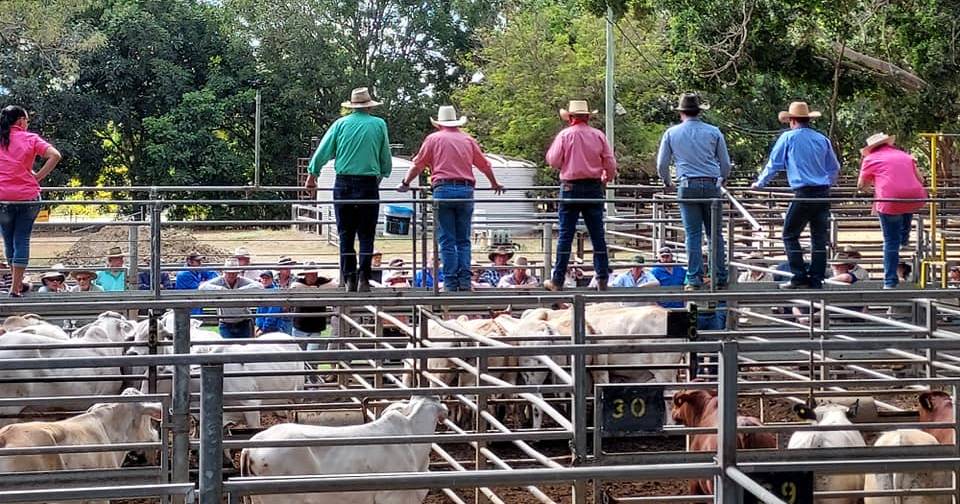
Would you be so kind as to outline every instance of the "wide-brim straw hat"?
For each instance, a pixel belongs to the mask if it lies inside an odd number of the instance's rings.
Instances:
[[[107,259],[119,257],[127,257],[127,254],[124,253],[121,247],[111,247],[105,256]]]
[[[882,133],[877,133],[867,138],[865,147],[861,148],[860,151],[863,156],[867,154],[876,148],[885,145],[892,145],[895,143],[896,137],[892,135],[889,135]]]
[[[488,259],[492,262],[494,261],[496,256],[502,255],[507,257],[508,261],[514,256],[514,252],[512,250],[502,247],[500,247],[493,251],[488,254]]]
[[[81,276],[87,275],[93,278],[97,278],[97,272],[93,270],[89,269],[78,269],[70,272],[70,276],[76,279]]]
[[[63,264],[59,263],[52,266],[50,270],[43,273],[39,276],[39,280],[43,283],[47,280],[55,278],[60,278],[61,282],[65,280],[67,276],[62,271],[65,267]]]
[[[695,93],[685,93],[679,97],[678,104],[673,110],[683,112],[697,110],[710,110],[710,105],[705,103],[701,103],[701,99],[699,95]]]
[[[251,254],[249,250],[245,247],[240,246],[236,248],[234,252],[233,257],[238,258],[250,258]]]
[[[811,111],[807,103],[798,100],[797,102],[793,102],[789,105],[788,110],[779,112],[778,119],[781,123],[788,123],[791,118],[808,118],[812,119],[821,117],[821,112],[817,111]]]
[[[838,251],[830,262],[832,264],[856,264],[858,260],[862,259],[862,254],[854,246],[846,245],[842,250]]]
[[[241,273],[239,261],[235,257],[231,257],[226,259],[224,263],[223,272],[226,273]]]
[[[324,275],[323,271],[316,262],[310,261],[304,263],[304,268],[297,272],[297,277],[301,278],[309,274],[316,274],[318,277],[318,284],[323,285],[332,282],[333,279]]]
[[[375,107],[380,105],[383,103],[373,100],[367,87],[362,87],[360,88],[356,88],[352,90],[350,100],[341,103],[341,107],[354,109]]]
[[[559,111],[559,115],[563,120],[568,121],[571,115],[590,115],[598,113],[598,111],[590,109],[586,100],[570,100],[568,104],[568,108],[566,109],[561,108]]]
[[[434,126],[453,127],[458,127],[462,126],[467,122],[467,118],[465,116],[461,116],[458,118],[456,110],[453,106],[440,106],[438,112],[437,119],[430,118],[431,122]]]

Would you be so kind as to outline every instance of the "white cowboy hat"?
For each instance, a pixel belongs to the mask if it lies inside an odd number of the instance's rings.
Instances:
[[[444,106],[440,106],[437,115],[437,119],[430,118],[431,122],[434,126],[455,127],[463,126],[467,122],[467,118],[464,116],[457,118],[457,112],[453,106],[446,105]]]
[[[332,282],[333,279],[324,275],[324,272],[315,261],[308,261],[303,264],[304,268],[297,272],[297,277],[302,277],[308,274],[316,274],[318,277],[318,285],[323,285]]]
[[[231,257],[226,259],[224,265],[224,270],[223,268],[224,273],[241,273],[239,261],[235,257]]]
[[[127,254],[124,253],[121,247],[116,246],[110,248],[105,256],[107,258],[127,257]]]
[[[245,247],[241,246],[236,248],[234,252],[233,257],[238,258],[244,257],[245,258],[250,258],[251,254],[249,250]]]
[[[567,109],[560,109],[559,114],[562,119],[566,121],[569,120],[570,115],[590,115],[595,114],[599,111],[590,109],[586,100],[570,100]]]
[[[817,111],[811,111],[807,103],[800,101],[790,103],[787,111],[781,111],[778,115],[778,120],[782,123],[788,123],[791,118],[809,118],[811,119],[821,117],[821,112]]]
[[[350,100],[345,102],[341,103],[341,107],[354,109],[361,108],[368,108],[378,106],[382,104],[381,102],[374,101],[371,96],[367,87],[352,89]]]
[[[859,150],[864,156],[877,147],[884,145],[893,145],[895,141],[895,136],[885,134],[881,132],[870,136],[866,140],[866,146]]]

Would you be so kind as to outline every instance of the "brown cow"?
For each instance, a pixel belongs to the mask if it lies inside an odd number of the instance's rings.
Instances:
[[[941,391],[931,391],[922,393],[918,396],[919,408],[919,422],[955,422],[954,408],[954,404],[950,395]],[[955,444],[955,430],[952,428],[932,428],[923,430],[932,435],[942,444]]]
[[[673,400],[672,417],[676,423],[689,427],[717,427],[718,421],[718,398],[710,392],[703,390],[685,390],[674,393]],[[765,432],[737,433],[737,449],[760,448],[777,448],[777,435]],[[698,451],[717,452],[717,434],[695,434],[690,436],[689,451]],[[694,495],[708,495],[713,493],[713,480],[690,480],[689,485],[690,493]],[[756,417],[737,416],[737,426],[761,426],[761,422]]]

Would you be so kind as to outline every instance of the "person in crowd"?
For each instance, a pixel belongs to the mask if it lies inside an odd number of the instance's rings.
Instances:
[[[702,258],[702,242],[705,231],[708,241],[713,234],[711,216],[712,208],[710,202],[683,202],[684,199],[715,199],[721,196],[720,189],[725,179],[729,177],[731,165],[724,135],[718,128],[703,121],[700,117],[701,112],[709,109],[709,105],[701,103],[699,95],[687,92],[681,96],[675,110],[680,113],[681,123],[667,129],[661,140],[657,158],[658,173],[666,188],[672,187],[673,183],[670,174],[670,163],[675,164],[680,212],[685,231],[685,247],[688,259],[685,284],[685,290],[698,290],[704,286],[704,264]],[[717,288],[725,288],[728,282],[724,256],[725,250],[721,225],[716,231],[717,253],[713,265],[717,275]]]
[[[314,315],[327,312],[326,306],[296,306],[292,312],[303,316],[294,316],[292,323],[292,335],[296,337],[311,338],[322,337],[327,325],[327,317]],[[308,261],[304,265],[304,269],[299,272],[297,279],[291,286],[291,290],[314,289],[319,289],[333,281],[330,277],[324,277],[316,262]],[[307,350],[326,350],[329,344],[309,343],[309,345],[300,345]]]
[[[826,271],[830,210],[830,188],[836,181],[839,174],[840,165],[829,139],[810,126],[810,120],[821,116],[820,112],[810,110],[806,102],[792,102],[787,111],[781,111],[777,119],[790,125],[790,129],[781,135],[772,148],[768,162],[753,187],[764,188],[780,171],[786,171],[788,181],[796,199],[791,202],[785,217],[782,237],[784,242],[785,252],[794,277],[779,286],[784,289],[821,288]],[[802,232],[809,224],[810,230],[811,251],[809,268],[804,266],[804,252],[799,239]]]
[[[869,273],[859,262],[862,258],[862,254],[857,248],[852,245],[846,245],[842,247],[840,254],[850,259],[851,267],[849,273],[855,276],[858,281],[869,280]]]
[[[568,267],[564,281],[564,289],[571,289],[587,285],[590,283],[590,279],[586,278],[582,267],[583,265],[583,260],[581,257],[575,256],[572,262]]]
[[[645,287],[654,287],[659,286],[659,282],[655,276],[649,271],[645,270],[645,258],[641,255],[635,255],[632,259],[633,264],[629,270],[617,276],[610,285],[611,287],[620,288]]]
[[[10,272],[10,267],[3,258],[0,258],[0,292],[9,292],[12,281],[13,275],[11,271]]]
[[[218,309],[220,318],[219,327],[220,336],[227,339],[238,338],[252,338],[254,334],[254,323],[248,316],[250,312],[249,308],[239,307],[222,307]],[[260,283],[251,281],[241,276],[241,271],[239,267],[239,263],[236,258],[230,257],[225,262],[222,275],[201,284],[198,290],[234,290],[257,289],[261,288]]]
[[[861,280],[853,271],[858,266],[857,262],[858,258],[857,254],[853,254],[848,250],[842,250],[836,253],[832,261],[830,261],[833,274],[830,280],[850,285],[854,284]]]
[[[960,287],[960,265],[955,264],[949,267],[947,280],[948,288],[955,288]]]
[[[435,256],[431,254],[429,257],[425,268],[417,271],[414,276],[414,287],[423,288],[431,288],[434,286],[433,267],[435,263]],[[437,281],[440,288],[443,287],[445,280],[443,268],[438,268]]]
[[[94,271],[86,269],[79,269],[71,272],[71,276],[76,280],[76,285],[68,289],[71,292],[104,292],[103,288],[95,283],[93,282],[97,275],[98,274]]]
[[[540,280],[535,276],[531,275],[528,269],[529,263],[527,258],[521,256],[516,259],[514,268],[510,274],[501,278],[497,286],[499,288],[517,288],[524,289],[538,287]]]
[[[233,257],[237,259],[238,263],[241,268],[248,268],[251,266],[252,256],[251,252],[245,247],[242,246],[235,249]],[[241,276],[255,282],[260,282],[259,271],[252,269],[241,269]]]
[[[0,110],[0,201],[12,202],[0,205],[0,234],[3,238],[6,263],[10,269],[11,277],[8,293],[10,297],[19,297],[29,290],[29,284],[24,282],[24,274],[29,263],[30,238],[35,220],[40,210],[40,182],[48,176],[61,160],[61,153],[38,135],[27,131],[30,118],[24,107],[10,105]],[[39,170],[34,171],[35,161],[39,157],[45,160]]]
[[[188,269],[178,272],[175,277],[174,288],[178,290],[196,290],[205,282],[215,279],[217,275],[214,271],[202,269]],[[202,268],[206,257],[198,252],[190,252],[185,259],[185,266],[189,268]],[[193,308],[190,315],[201,315],[203,312],[202,308]]]
[[[554,139],[546,155],[546,161],[552,167],[559,170],[560,186],[560,201],[558,206],[559,232],[556,259],[551,278],[543,284],[548,290],[557,291],[562,290],[575,235],[577,222],[582,215],[592,243],[594,268],[598,290],[606,290],[609,273],[609,263],[603,219],[604,201],[583,202],[577,200],[603,200],[605,196],[605,184],[614,182],[617,172],[617,164],[610,146],[603,132],[588,125],[592,112],[585,100],[571,100],[567,110],[561,108],[560,117],[569,124]]]
[[[375,250],[371,257],[371,276],[370,280],[378,286],[382,286],[384,270],[382,268],[382,261],[383,255],[380,250]]]
[[[771,282],[775,281],[774,276],[771,272],[752,270],[745,270],[740,273],[737,279],[737,283],[750,283]],[[745,259],[749,264],[763,268],[769,268],[769,264],[766,260],[762,253],[757,252],[753,252]]]
[[[924,206],[927,192],[923,184],[923,178],[913,157],[908,153],[895,147],[895,137],[880,132],[867,138],[865,147],[861,149],[862,161],[857,187],[858,191],[864,191],[873,185],[875,200],[892,199],[915,199],[919,201],[874,201],[873,210],[879,217],[883,239],[884,288],[896,288],[899,283],[897,272],[900,250],[908,245],[914,213]]]
[[[686,279],[686,273],[685,268],[675,263],[673,248],[666,246],[662,246],[658,251],[659,264],[655,266],[651,269],[651,273],[662,287],[684,286]],[[657,303],[666,308],[679,308],[683,307],[683,301],[665,301]]]
[[[912,272],[913,268],[911,264],[906,262],[900,262],[897,267],[898,283],[910,283],[914,282]]]
[[[143,264],[138,270],[138,290],[152,290],[152,285],[151,278],[152,274],[149,259],[146,259]],[[161,271],[160,277],[161,279],[160,288],[167,290],[174,288],[174,284],[168,272]]]
[[[472,250],[471,246],[474,187],[476,182],[473,167],[485,175],[496,194],[502,193],[504,188],[496,179],[490,162],[485,156],[476,140],[459,128],[466,123],[466,117],[458,117],[454,106],[445,105],[439,108],[437,119],[430,118],[437,131],[427,136],[413,160],[413,165],[397,188],[401,192],[405,192],[424,169],[429,166],[433,197],[440,201],[437,206],[437,234],[444,277],[444,290],[449,292],[472,291],[470,267],[472,262]]]
[[[120,292],[126,290],[126,276],[125,261],[126,255],[120,247],[116,246],[110,248],[106,256],[106,268],[97,272],[97,276],[96,283],[106,292]]]
[[[292,273],[292,266],[298,264],[290,257],[285,255],[278,258],[278,262],[279,268],[278,268],[275,280],[279,289],[288,289],[296,279]]]
[[[269,316],[283,312],[283,307],[279,306],[257,307],[256,312],[258,316],[255,320],[256,334],[259,335],[271,332],[284,332],[283,317]],[[268,290],[277,290],[279,288],[274,279],[272,271],[267,270],[259,272],[259,281],[262,288]]]
[[[499,247],[488,254],[488,258],[491,262],[490,266],[481,273],[479,283],[485,287],[496,287],[499,283],[501,278],[509,274],[508,262],[515,256],[513,251],[504,247]]]
[[[389,269],[384,271],[384,277],[383,286],[390,288],[407,288],[411,287],[411,280],[409,271],[405,269],[405,261],[401,258],[397,257],[392,259],[388,264]]]
[[[379,213],[379,184],[381,179],[389,177],[392,170],[392,159],[385,120],[370,114],[371,110],[382,103],[373,100],[366,87],[352,90],[350,101],[342,103],[342,107],[352,109],[352,113],[335,121],[323,137],[309,164],[306,188],[311,195],[315,196],[317,178],[323,166],[331,159],[335,159],[336,179],[333,190],[333,201],[354,200],[365,200],[366,202],[335,203],[335,216],[338,229],[340,252],[340,279],[348,292],[370,292],[371,262]],[[359,274],[358,269],[358,258],[355,245],[359,238]]]
[[[36,291],[40,293],[53,293],[66,292],[68,289],[65,282],[66,278],[62,270],[65,268],[63,264],[55,264],[50,270],[40,275],[39,280],[41,285]]]

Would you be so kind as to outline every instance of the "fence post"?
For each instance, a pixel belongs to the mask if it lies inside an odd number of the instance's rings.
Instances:
[[[136,225],[130,225],[128,228],[128,257],[126,286],[128,290],[136,290],[138,287],[138,276],[139,254],[138,246],[139,232],[139,227]]]
[[[173,483],[188,483],[190,454],[189,437],[190,379],[190,369],[188,365],[178,363],[174,368],[172,390],[172,412],[171,419],[173,439],[172,467],[173,471]],[[174,333],[174,354],[190,354],[190,331],[191,325],[189,309],[177,309],[174,313],[175,328]],[[182,503],[183,499],[175,496],[175,502]]]
[[[707,266],[709,270],[710,290],[715,291],[717,287],[717,271],[719,252],[719,247],[720,233],[722,233],[721,223],[722,213],[721,199],[715,198],[711,200],[711,214],[710,227],[711,231],[709,239],[708,258],[708,262]],[[689,255],[689,251],[687,251],[688,261],[690,260]]]
[[[160,279],[161,271],[161,216],[162,208],[160,204],[155,202],[151,204],[151,219],[150,223],[151,233],[151,240],[150,285],[155,297],[159,296],[161,288],[161,283]]]
[[[715,502],[719,504],[736,504],[740,502],[740,488],[726,473],[727,467],[736,467],[737,403],[737,393],[738,345],[736,341],[722,341],[719,359],[719,375],[718,386],[719,410],[717,459],[720,466],[720,474],[715,477],[714,491],[715,495]]]
[[[200,442],[199,467],[199,486],[201,503],[221,503],[223,494],[222,481],[223,452],[222,447],[223,419],[223,364],[203,364],[201,368]]]
[[[546,279],[551,278],[553,261],[552,228],[552,222],[545,222],[542,226],[542,237],[544,260],[544,269],[542,279],[546,280]]]
[[[587,417],[586,404],[587,383],[586,368],[586,354],[577,352],[572,358],[574,386],[573,409],[574,441],[574,464],[581,464],[585,461],[587,453],[587,428],[586,421]],[[573,311],[574,324],[572,338],[572,343],[576,345],[583,345],[587,344],[586,335],[585,302],[583,295],[578,294],[573,297]],[[586,482],[582,480],[574,480],[573,504],[586,504]]]

